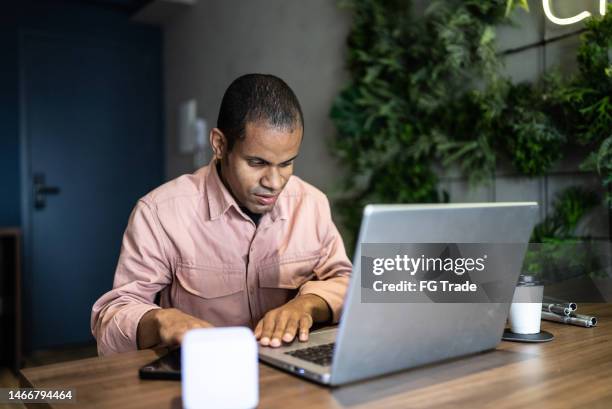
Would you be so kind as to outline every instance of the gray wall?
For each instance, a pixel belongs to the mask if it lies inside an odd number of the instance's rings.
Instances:
[[[333,99],[348,77],[344,70],[345,42],[350,24],[350,14],[337,8],[335,0],[227,0],[199,0],[197,4],[167,20],[165,27],[165,69],[167,153],[167,179],[193,170],[192,157],[178,154],[176,117],[179,103],[190,98],[197,98],[199,115],[214,125],[223,92],[232,79],[246,72],[262,72],[273,73],[285,79],[300,98],[305,115],[306,133],[300,157],[296,164],[296,174],[329,193],[341,176],[341,170],[329,155],[326,141],[335,133],[328,114]],[[451,169],[442,174],[441,187],[448,190],[453,202],[535,200],[542,204],[541,218],[545,216],[556,193],[565,187],[576,184],[599,187],[599,182],[593,175],[583,174],[577,168],[578,161],[570,159],[560,164],[549,176],[531,179],[520,176],[509,167],[502,165],[489,185],[471,189],[463,178]],[[528,49],[505,58],[506,72],[516,81],[535,81],[548,67],[559,66],[564,72],[571,72],[575,67],[576,35],[564,40]],[[546,21],[540,0],[530,0],[530,14],[518,9],[514,14],[517,27],[498,27],[499,51],[520,47],[580,29],[580,24],[564,27],[556,26]],[[558,17],[572,16],[585,9],[596,12],[598,0],[551,0]],[[608,236],[608,214],[602,206],[585,223],[584,229],[596,236]],[[416,9],[423,10],[426,0],[417,0]]]

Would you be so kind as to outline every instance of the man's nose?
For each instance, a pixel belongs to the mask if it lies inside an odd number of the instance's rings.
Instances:
[[[274,166],[269,166],[264,176],[261,181],[262,186],[274,192],[278,192],[282,187],[282,177],[278,169]]]

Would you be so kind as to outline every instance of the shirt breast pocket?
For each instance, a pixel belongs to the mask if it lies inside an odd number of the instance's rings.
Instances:
[[[176,276],[180,289],[192,295],[205,299],[213,299],[223,297],[243,291],[245,287],[245,280],[244,273],[240,269],[223,266],[211,266],[191,265],[179,263],[176,272]]]
[[[314,277],[314,270],[321,256],[321,252],[317,250],[303,253],[284,255],[272,262],[261,265],[258,271],[260,287],[269,288],[296,289]]]

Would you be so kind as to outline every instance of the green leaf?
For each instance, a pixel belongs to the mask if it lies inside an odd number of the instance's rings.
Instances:
[[[512,11],[517,7],[519,7],[523,9],[528,12],[529,12],[529,7],[528,0],[507,0],[506,3],[505,17],[509,16]]]

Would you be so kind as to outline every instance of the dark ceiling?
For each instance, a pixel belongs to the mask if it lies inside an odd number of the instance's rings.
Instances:
[[[121,10],[131,14],[134,13],[149,3],[150,3],[154,0],[71,0],[74,2],[85,4],[89,4],[98,6],[111,8]]]

